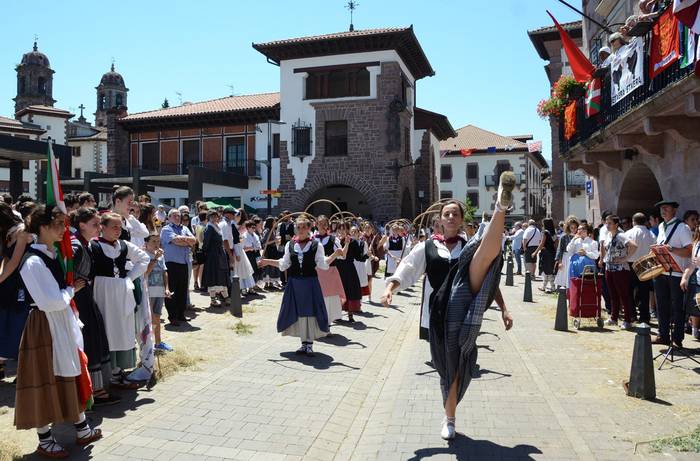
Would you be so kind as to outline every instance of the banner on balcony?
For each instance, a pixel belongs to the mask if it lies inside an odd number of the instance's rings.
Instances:
[[[641,38],[635,37],[630,43],[622,47],[611,56],[610,70],[611,76],[611,104],[614,105],[631,93],[634,90],[642,85],[644,81],[644,43]]]
[[[681,60],[680,67],[683,68],[687,67],[695,63],[696,59],[696,34],[692,32],[692,30],[685,26],[680,25],[681,32],[680,35],[680,42]]]
[[[672,13],[670,7],[662,14],[652,28],[652,33],[650,51],[649,74],[652,79],[673,63],[680,58],[680,42],[678,20]]]
[[[572,101],[571,103],[566,106],[564,113],[564,136],[567,141],[571,139],[576,133],[576,101]]]
[[[600,109],[601,97],[601,80],[598,78],[594,78],[587,83],[586,104],[586,117],[589,118],[599,113]]]

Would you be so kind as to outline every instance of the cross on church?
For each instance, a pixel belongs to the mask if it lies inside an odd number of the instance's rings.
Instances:
[[[80,118],[83,118],[83,111],[85,108],[85,106],[81,103],[82,104],[77,107],[79,108],[81,112],[80,113]]]
[[[354,31],[353,19],[353,15],[354,11],[359,5],[358,1],[353,0],[349,0],[345,6],[345,8],[349,10],[350,12],[350,25],[349,29],[350,31]]]

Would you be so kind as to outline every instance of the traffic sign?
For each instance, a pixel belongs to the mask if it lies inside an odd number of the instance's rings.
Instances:
[[[587,180],[585,183],[585,187],[587,196],[589,197],[593,197],[593,184],[592,180]]]

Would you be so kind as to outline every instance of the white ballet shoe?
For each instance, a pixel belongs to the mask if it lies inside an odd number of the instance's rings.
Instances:
[[[441,438],[445,440],[449,440],[454,439],[456,434],[455,425],[455,418],[444,417],[441,433]]]

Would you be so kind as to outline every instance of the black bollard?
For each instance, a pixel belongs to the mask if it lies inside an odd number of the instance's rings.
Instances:
[[[526,272],[525,274],[524,291],[523,298],[523,302],[533,302],[532,293],[531,279],[531,275],[530,272]]]
[[[229,299],[229,308],[231,315],[232,315],[238,318],[243,318],[242,307],[242,303],[240,291],[240,285],[239,278],[235,276],[231,278],[231,291]]]
[[[566,293],[566,289],[560,288],[558,291],[558,296],[554,329],[557,331],[568,331],[568,310]]]
[[[507,261],[506,274],[506,278],[505,285],[508,286],[514,286],[513,271],[513,262],[512,253],[509,253],[509,255]]]
[[[635,338],[631,368],[630,379],[626,387],[627,395],[648,400],[652,400],[656,398],[656,394],[653,359],[649,325],[645,324],[640,324],[637,328],[637,334]]]

